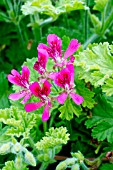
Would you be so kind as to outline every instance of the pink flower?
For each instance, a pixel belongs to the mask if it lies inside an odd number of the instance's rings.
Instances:
[[[46,66],[48,59],[48,55],[47,51],[43,49],[39,49],[38,52],[38,61],[36,61],[33,68],[37,71],[38,71],[39,75],[40,73],[41,75],[42,76],[38,77],[40,83],[45,83],[43,82],[47,79],[49,79],[53,80],[55,76],[55,73],[53,72],[49,72],[46,70]]]
[[[39,49],[38,52],[38,61],[35,62],[37,63],[35,63],[33,68],[37,71],[40,73],[38,74],[44,75],[42,74],[46,73],[46,66],[48,59],[48,55],[47,51],[43,49]]]
[[[39,44],[37,49],[39,50],[40,49],[45,49],[48,53],[49,57],[51,57],[57,64],[57,61],[61,59],[62,55],[62,42],[60,38],[54,34],[49,34],[47,38],[47,39],[49,46],[49,47],[44,44],[40,43],[42,44]]]
[[[70,65],[67,65],[67,67],[63,69],[59,72],[57,74],[55,78],[55,84],[56,84],[60,87],[64,89],[64,90],[57,98],[57,99],[60,104],[64,104],[65,101],[68,96],[69,95],[76,104],[79,105],[84,101],[84,98],[83,97],[79,95],[74,92],[74,66],[72,64],[68,64]]]
[[[79,44],[77,39],[75,39],[71,40],[69,45],[65,53],[64,52],[64,57],[62,57],[62,41],[57,35],[53,34],[49,34],[47,38],[47,39],[49,46],[49,47],[44,44],[40,43],[42,44],[39,44],[37,49],[40,50],[38,49],[43,49],[47,51],[50,58],[51,57],[55,62],[55,66],[62,67],[68,63],[69,61],[67,61],[67,58],[70,57],[70,64],[72,61],[73,63],[74,57],[71,55],[73,55],[75,51],[79,48],[80,44]]]
[[[11,94],[9,95],[9,99],[14,100],[19,100],[19,99],[24,97],[24,99],[20,102],[24,104],[31,96],[31,93],[29,89],[29,81],[30,71],[27,66],[23,66],[22,69],[22,75],[21,75],[14,69],[10,72],[12,73],[8,75],[8,81],[12,83],[13,84],[14,84],[23,88],[23,90],[19,91],[21,92]]]
[[[40,102],[33,103],[29,103],[25,105],[25,108],[26,112],[30,112],[35,110],[41,107],[41,106],[45,106],[44,109],[42,116],[42,120],[45,121],[47,121],[49,119],[50,115],[49,111],[49,107],[51,107],[50,97],[49,99],[48,95],[50,94],[51,90],[50,91],[51,84],[46,80],[44,83],[42,89],[40,86],[38,82],[35,82],[30,85],[30,89],[33,94],[37,97],[40,98]]]

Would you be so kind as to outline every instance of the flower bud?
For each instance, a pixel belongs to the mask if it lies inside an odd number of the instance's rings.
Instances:
[[[16,142],[18,143],[14,144],[11,150],[12,153],[16,154],[22,151],[22,145],[21,147],[20,143]]]
[[[75,164],[71,167],[71,170],[80,170],[80,165],[77,163]]]
[[[65,170],[67,167],[67,165],[65,161],[61,162],[57,165],[56,170]]]
[[[33,154],[31,152],[27,151],[26,150],[25,156],[25,160],[29,165],[36,166],[36,161]]]
[[[67,165],[67,166],[71,166],[75,164],[75,162],[79,159],[73,158],[67,158],[65,161]]]
[[[3,144],[0,148],[0,154],[2,155],[6,155],[4,154],[10,153],[11,145],[10,141],[9,143]]]

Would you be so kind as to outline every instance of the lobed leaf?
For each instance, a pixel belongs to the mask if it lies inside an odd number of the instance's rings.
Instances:
[[[73,112],[78,118],[80,114],[81,116],[82,110],[81,106],[79,106],[74,103],[71,103],[73,102],[69,99],[66,99],[66,100],[63,106],[59,107],[59,109],[57,109],[61,112],[59,116],[59,117],[64,120],[65,119],[69,121],[70,120],[73,118]]]
[[[76,56],[75,65],[80,66],[81,68],[79,75],[81,79],[85,79],[86,82],[89,82],[96,87],[103,86],[106,81],[108,81],[113,78],[113,59],[112,54],[110,50],[111,46],[107,42],[103,42],[105,43],[95,44],[89,45],[87,49],[82,52],[78,53],[80,54]],[[109,92],[109,90],[110,84],[107,84],[106,89],[107,87]],[[107,94],[111,95],[112,93],[110,92]],[[104,89],[103,87],[102,90]],[[106,91],[107,93],[107,88]]]
[[[92,112],[92,117],[88,119],[85,123],[85,124],[87,127],[88,128],[92,128],[90,127],[94,128],[92,130],[92,135],[93,137],[98,139],[100,141],[107,139],[108,142],[112,143],[113,141],[112,132],[113,134],[113,125],[112,127],[113,121],[113,107],[111,103],[107,101],[107,99],[103,96],[99,96],[97,99],[97,106],[95,106]]]

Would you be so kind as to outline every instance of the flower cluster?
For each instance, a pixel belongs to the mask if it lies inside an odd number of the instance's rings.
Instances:
[[[62,47],[62,41],[57,35],[53,34],[49,34],[47,38],[48,44],[48,46],[42,43],[39,44],[37,48],[38,52],[38,59],[34,64],[33,68],[40,74],[40,81],[31,83],[29,81],[30,71],[27,66],[23,66],[22,69],[22,75],[20,75],[14,68],[8,76],[9,83],[10,82],[22,88],[20,92],[12,94],[9,95],[9,99],[14,100],[19,100],[19,99],[24,97],[24,98],[21,103],[25,104],[32,95],[33,95],[39,98],[38,102],[28,103],[25,106],[25,108],[26,112],[30,112],[35,110],[43,106],[44,106],[44,109],[42,115],[42,121],[46,121],[49,119],[50,115],[50,111],[49,111],[52,106],[52,97],[50,96],[51,90],[52,82],[61,88],[62,88],[62,92],[58,93],[58,95],[54,97],[60,104],[64,104],[65,101],[67,97],[69,97],[78,105],[79,105],[84,101],[83,97],[75,93],[74,82],[74,67],[73,63],[75,59],[73,55],[80,45],[76,39],[71,40],[70,43],[65,52],[63,52]],[[49,58],[51,58],[54,62],[53,70],[55,71],[49,72],[48,72],[46,67]]]

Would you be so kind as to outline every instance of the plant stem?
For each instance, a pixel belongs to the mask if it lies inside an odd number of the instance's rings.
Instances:
[[[30,145],[33,149],[35,149],[35,145],[33,140],[31,136],[29,136],[28,141]]]
[[[67,128],[71,136],[72,132],[72,129],[71,122],[67,120],[66,121]]]
[[[98,38],[99,38],[99,35],[94,33],[90,38],[89,37],[85,43],[84,42],[83,48],[86,49],[87,45],[93,42]]]
[[[43,122],[43,125],[44,135],[47,131],[47,122]]]
[[[20,40],[24,47],[24,39],[22,35],[22,31],[19,23],[19,21],[16,25],[18,29],[18,33],[20,38]]]
[[[50,17],[46,19],[40,23],[40,26],[43,26],[48,24],[54,21],[55,20],[51,17]]]
[[[111,24],[112,26],[113,20],[113,10],[108,17],[105,22],[102,30],[102,34],[104,34],[106,30],[110,27]]]
[[[89,168],[85,165],[83,161],[80,161],[80,164],[83,170],[89,170]]]
[[[88,28],[89,30],[88,26],[89,22],[88,17],[88,10],[86,10],[85,13],[85,41],[87,41],[88,37]],[[89,3],[89,0],[86,0],[86,4],[88,7]]]
[[[49,164],[49,163],[42,162],[41,166],[40,166],[39,170],[46,170]]]
[[[49,128],[52,127],[54,121],[54,117],[55,118],[58,111],[56,110],[54,110],[54,112],[51,117],[49,125]]]

